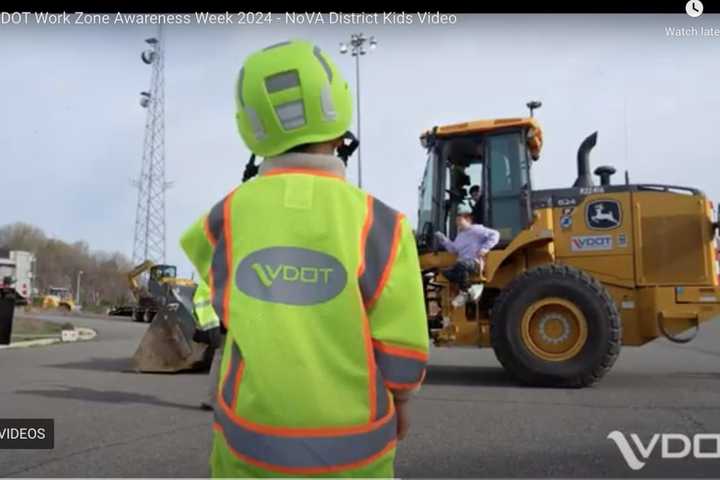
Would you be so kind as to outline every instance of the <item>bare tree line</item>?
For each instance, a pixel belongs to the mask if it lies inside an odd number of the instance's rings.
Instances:
[[[51,287],[64,287],[70,290],[75,298],[78,272],[82,270],[80,294],[81,305],[107,306],[126,302],[130,300],[126,274],[132,267],[131,261],[123,254],[116,252],[91,251],[89,245],[84,241],[69,243],[59,239],[48,237],[43,230],[32,225],[19,222],[0,227],[0,248],[29,251],[36,256],[36,266],[34,286],[42,295]]]

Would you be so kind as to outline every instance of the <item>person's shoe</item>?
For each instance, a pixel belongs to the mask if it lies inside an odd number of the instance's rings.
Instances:
[[[469,298],[470,296],[470,302],[477,302],[481,296],[481,295],[483,291],[483,285],[481,284],[477,284],[472,286],[468,289]]]
[[[460,292],[452,301],[451,303],[454,308],[460,308],[464,306],[466,304],[467,300],[467,293],[465,292]]]
[[[212,404],[208,402],[203,402],[200,404],[200,408],[203,410],[209,411],[213,411],[214,409]]]

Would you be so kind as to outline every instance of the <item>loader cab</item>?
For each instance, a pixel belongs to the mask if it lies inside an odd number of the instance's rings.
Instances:
[[[172,265],[156,265],[151,268],[149,273],[148,288],[150,294],[159,297],[164,296],[164,285],[176,278],[176,267]]]
[[[442,231],[452,238],[456,235],[455,219],[458,206],[463,203],[473,208],[475,222],[497,229],[502,234],[498,248],[506,246],[519,232],[528,227],[532,220],[530,193],[532,188],[530,167],[533,159],[538,158],[540,139],[539,126],[533,118],[473,122],[447,127],[437,128],[420,138],[429,153],[423,178],[419,190],[419,203],[417,236],[419,249],[433,249],[433,232]],[[471,199],[470,190],[476,184],[479,188],[479,199]]]
[[[150,272],[151,278],[159,282],[164,279],[171,278],[175,278],[177,274],[176,267],[172,265],[156,265],[151,268]]]

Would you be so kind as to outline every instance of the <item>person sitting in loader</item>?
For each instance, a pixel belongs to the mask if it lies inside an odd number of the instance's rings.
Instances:
[[[474,224],[472,219],[473,211],[469,206],[462,204],[458,208],[456,219],[458,233],[454,241],[449,240],[442,232],[436,232],[436,237],[445,249],[450,252],[458,255],[457,262],[450,268],[442,272],[449,281],[456,284],[460,291],[452,302],[453,307],[458,308],[464,306],[468,299],[474,302],[479,299],[483,289],[483,284],[470,285],[470,279],[471,275],[483,273],[485,255],[499,242],[500,236],[498,231],[479,224]]]
[[[469,191],[470,195],[470,201],[472,209],[472,215],[473,223],[478,224],[482,224],[482,195],[480,190],[480,186],[476,184],[471,187]]]

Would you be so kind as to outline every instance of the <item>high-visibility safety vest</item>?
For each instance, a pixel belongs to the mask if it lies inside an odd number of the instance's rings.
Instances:
[[[324,170],[274,169],[240,186],[218,203],[183,234],[180,245],[211,287],[213,304],[228,332],[223,356],[210,464],[213,476],[393,476],[397,424],[391,391],[416,390],[424,379],[429,342],[419,261],[413,233],[405,217],[361,190]]]
[[[202,280],[200,280],[193,296],[193,303],[196,319],[197,328],[202,331],[206,331],[220,326],[220,320],[212,305],[211,291],[208,285]]]

